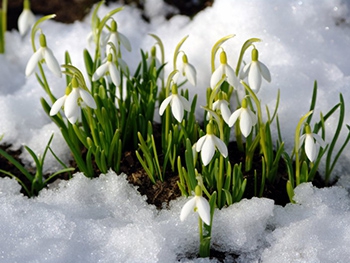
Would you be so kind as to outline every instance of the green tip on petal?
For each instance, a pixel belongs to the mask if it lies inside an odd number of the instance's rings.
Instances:
[[[46,43],[46,39],[45,35],[41,33],[39,37],[39,42],[41,47],[46,47],[47,46]]]
[[[173,84],[172,87],[172,94],[178,94],[178,88],[176,84]]]
[[[225,92],[221,91],[220,91],[218,95],[218,100],[226,100],[227,98],[227,96]]]
[[[257,49],[255,48],[253,48],[252,53],[252,61],[258,61],[258,58],[259,54]]]
[[[242,108],[247,108],[247,100],[248,99],[244,98],[242,100],[241,106],[242,104]]]
[[[305,133],[307,134],[311,134],[312,133],[311,130],[310,126],[306,123],[305,126]]]
[[[224,52],[223,50],[220,54],[220,63],[223,64],[227,64],[227,58],[225,50]]]
[[[186,56],[185,53],[182,57],[183,62],[184,64],[188,64],[187,54]]]
[[[65,91],[65,95],[69,95],[71,93],[72,89],[70,86],[67,86]]]
[[[109,53],[107,57],[107,61],[110,62],[114,61],[113,60],[113,57],[112,53]]]
[[[195,188],[195,195],[198,196],[202,196],[202,190],[200,186],[198,184]]]
[[[111,25],[111,32],[116,32],[117,30],[117,24],[115,20],[112,20]]]
[[[151,57],[156,57],[156,47],[154,46],[152,46],[151,51]]]
[[[213,133],[214,128],[212,122],[211,121],[207,124],[206,129],[206,131],[208,135],[214,134]]]
[[[75,76],[73,76],[71,83],[72,84],[72,88],[78,88],[79,87],[78,82]]]
[[[30,10],[30,1],[28,0],[24,0],[23,5],[23,9],[26,10]]]

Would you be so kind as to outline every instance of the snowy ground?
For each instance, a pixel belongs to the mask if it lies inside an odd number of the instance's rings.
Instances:
[[[198,73],[198,84],[196,88],[189,87],[191,93],[199,93],[200,103],[204,101],[204,90],[208,86],[210,73],[210,49],[219,38],[234,33],[236,37],[224,44],[230,64],[234,67],[238,57],[238,51],[246,39],[253,37],[261,38],[263,42],[257,44],[261,59],[270,69],[272,76],[272,84],[264,83],[259,95],[263,103],[273,107],[277,91],[281,89],[281,100],[279,114],[284,139],[289,147],[293,139],[295,126],[299,118],[308,111],[314,79],[318,81],[319,87],[316,116],[321,112],[325,112],[338,102],[339,92],[343,93],[348,108],[350,101],[350,2],[337,0],[283,1],[248,1],[216,0],[214,6],[201,12],[191,21],[188,17],[176,16],[167,22],[163,17],[164,7],[158,0],[147,0],[146,9],[151,18],[151,24],[144,23],[137,9],[127,7],[116,16],[120,29],[132,42],[134,52],[123,55],[134,70],[141,48],[148,50],[155,41],[146,34],[151,33],[158,35],[164,42],[167,60],[171,62],[173,49],[184,36],[190,35],[183,47]],[[0,262],[69,262],[175,262],[179,259],[183,262],[208,262],[208,259],[189,260],[185,257],[197,251],[198,243],[196,214],[180,223],[179,212],[186,199],[181,198],[171,203],[170,209],[159,211],[147,204],[134,188],[127,184],[124,176],[116,176],[112,172],[90,181],[78,173],[72,180],[60,183],[55,189],[45,190],[37,198],[29,199],[19,194],[19,186],[13,179],[0,179]],[[272,200],[255,198],[246,200],[215,213],[213,243],[216,249],[240,254],[239,262],[333,262],[348,262],[350,257],[350,200],[348,193],[350,186],[350,151],[348,147],[334,174],[341,177],[337,186],[325,189],[317,189],[308,184],[296,188],[295,205],[290,204],[283,208],[274,205]],[[17,31],[6,34],[7,50],[5,55],[0,56],[0,134],[4,134],[4,142],[11,143],[17,148],[23,144],[28,145],[36,152],[41,153],[51,134],[55,132],[53,148],[60,157],[67,161],[69,152],[56,128],[42,110],[39,99],[45,95],[37,83],[35,77],[26,78],[24,74],[25,66],[32,52],[28,38],[21,39]],[[90,27],[88,19],[68,26],[49,21],[42,26],[47,38],[48,45],[62,63],[64,51],[69,50],[73,61],[79,68],[83,68],[82,53]],[[57,97],[64,93],[64,81],[49,75],[49,81]],[[327,137],[331,139],[336,119],[327,122]],[[56,169],[56,164],[48,159],[47,169]],[[101,15],[117,5],[101,9]],[[350,115],[346,114],[346,123],[350,123]]]

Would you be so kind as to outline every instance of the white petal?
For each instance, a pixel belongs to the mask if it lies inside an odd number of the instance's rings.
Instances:
[[[214,89],[218,82],[223,78],[224,72],[224,66],[222,63],[213,73],[210,80],[210,84],[212,89]]]
[[[119,42],[118,39],[117,34],[118,33],[114,32],[112,33],[111,33],[108,39],[108,40],[107,45],[108,43],[109,42],[110,42],[114,45],[117,50],[118,53]],[[108,45],[107,46],[107,48],[109,48]],[[106,53],[108,53],[107,51]]]
[[[25,72],[26,76],[27,76],[31,75],[34,71],[37,64],[43,57],[42,48],[40,47],[30,58],[27,64]]]
[[[195,197],[192,197],[191,199],[187,201],[181,210],[180,216],[180,220],[183,221],[187,218],[187,217],[194,209],[196,204],[196,200]]]
[[[192,110],[191,109],[191,105],[189,101],[185,98],[181,96],[179,96],[179,98],[181,101],[185,110],[188,111]]]
[[[78,109],[72,116],[68,117],[67,116],[68,121],[72,124],[75,124],[78,119],[79,119],[81,114],[79,106]]]
[[[310,161],[313,162],[315,160],[317,152],[316,149],[316,147],[313,136],[310,134],[306,134],[305,143],[305,152]]]
[[[60,66],[52,51],[48,48],[45,48],[43,52],[44,52],[44,58],[48,67],[52,73],[58,77],[61,77],[62,75]]]
[[[234,70],[228,65],[226,65],[225,71],[226,69],[227,82],[232,86],[236,88],[238,88],[239,84],[239,82],[237,78]]]
[[[300,149],[304,142],[306,135],[307,134],[304,134],[300,136],[299,139],[299,144],[298,151]]]
[[[79,92],[82,99],[86,104],[88,106],[93,109],[96,109],[97,107],[96,103],[90,92],[87,91],[81,88],[79,88]]]
[[[190,64],[188,64],[184,66],[184,71],[187,78],[190,83],[194,86],[196,86],[196,71],[194,67]]]
[[[250,116],[252,122],[252,126],[256,125],[257,123],[257,118],[256,114],[255,114],[249,109],[248,108],[248,112]]]
[[[118,57],[118,63],[122,71],[125,75],[129,75],[129,71],[127,63],[122,59],[123,58]]]
[[[203,144],[204,144],[206,139],[207,139],[207,135],[205,135],[200,138],[199,139],[196,144],[196,151],[198,152],[202,150]]]
[[[261,62],[259,62],[260,71],[262,76],[263,76],[266,81],[271,82],[271,75],[269,70],[266,65]]]
[[[203,221],[205,224],[210,225],[210,207],[209,203],[204,197],[200,196],[196,196],[196,203],[197,211],[200,217]]]
[[[67,97],[67,95],[65,95],[63,96],[55,101],[55,102],[52,106],[50,112],[50,116],[56,115],[60,110],[64,104],[65,101]]]
[[[261,75],[257,62],[252,62],[250,68],[250,70],[248,76],[248,82],[252,90],[256,92],[257,94],[260,89],[261,83],[262,78]]]
[[[73,123],[76,121],[72,122],[71,119],[73,120],[77,118],[77,115],[79,115],[78,111],[80,111],[78,104],[79,93],[78,88],[73,88],[71,92],[67,97],[64,106],[64,111],[66,116],[72,124]]]
[[[119,39],[122,45],[130,52],[132,50],[130,42],[126,36],[121,33],[118,32]]]
[[[182,121],[184,113],[184,108],[182,103],[179,97],[179,95],[173,95],[173,100],[172,98],[171,105],[172,113],[177,121],[180,122]]]
[[[21,35],[22,36],[24,36],[35,22],[35,17],[33,13],[28,9],[24,9],[20,15],[18,19],[18,28]]]
[[[317,134],[313,133],[313,135],[312,133],[313,137],[322,148],[325,148],[327,144],[326,143],[322,138],[322,137]]]
[[[226,144],[219,138],[213,135],[213,139],[216,146],[221,154],[226,158],[228,154],[228,150]]]
[[[242,133],[245,137],[248,137],[252,129],[252,121],[250,115],[248,111],[248,109],[242,109],[240,117],[240,129]]]
[[[207,135],[207,140],[206,138],[205,142],[202,147],[201,151],[201,155],[202,161],[205,166],[209,164],[209,163],[212,159],[214,155],[215,151],[215,144],[213,138],[214,135]]]
[[[224,120],[228,125],[229,123],[229,117],[230,119],[231,112],[228,106],[228,102],[224,100],[222,100],[220,104],[220,108],[221,114]]]
[[[109,71],[113,84],[117,87],[121,86],[120,85],[120,73],[117,69],[116,65],[115,64],[111,62],[106,62],[109,63],[108,70],[109,68]]]
[[[164,99],[160,106],[159,111],[160,116],[162,116],[166,108],[173,98],[173,95],[170,95],[168,98]]]
[[[242,80],[247,77],[250,69],[251,63],[247,64],[243,67],[243,68],[240,73],[240,79],[242,79]]]
[[[232,113],[232,114],[229,119],[228,125],[230,126],[228,127],[232,127],[237,120],[238,118],[241,114],[242,108],[240,108],[238,109]]]
[[[108,69],[108,65],[109,64],[105,63],[101,65],[96,69],[96,70],[92,77],[92,81],[96,81],[105,75]]]

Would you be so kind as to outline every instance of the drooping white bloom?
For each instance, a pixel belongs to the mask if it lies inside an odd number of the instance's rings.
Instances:
[[[307,124],[305,127],[305,134],[301,135],[299,139],[299,146],[300,148],[304,142],[304,147],[306,155],[310,161],[310,162],[314,162],[317,156],[318,152],[318,145],[325,149],[326,145],[326,144],[324,140],[318,134],[312,133],[309,125]]]
[[[81,113],[80,108],[86,105],[93,109],[98,108],[92,96],[89,92],[82,88],[78,86],[78,83],[75,77],[73,77],[72,82],[72,88],[67,88],[65,95],[58,99],[56,101],[52,106],[50,112],[50,116],[56,115],[63,106],[65,115],[70,123],[74,124],[79,118]]]
[[[266,65],[258,60],[258,50],[254,48],[252,51],[252,61],[243,68],[240,74],[240,78],[243,79],[248,76],[248,83],[251,88],[254,92],[258,93],[260,89],[262,81],[262,76],[266,81],[271,82],[271,77],[270,72]]]
[[[154,64],[154,66],[157,70],[157,72],[160,67],[161,69],[162,64],[160,60],[158,58],[156,54],[156,47],[154,46],[152,46],[151,50],[150,55],[147,60],[147,65],[150,66],[153,62]],[[163,67],[159,73],[159,77],[160,79],[164,79],[164,69]]]
[[[162,104],[160,106],[159,110],[159,114],[162,116],[167,106],[170,104],[171,109],[173,115],[178,122],[181,122],[183,118],[184,114],[184,110],[189,111],[191,110],[191,106],[188,100],[180,95],[178,95],[177,87],[175,83],[172,87],[172,93],[170,96],[163,100]]]
[[[23,6],[23,10],[19,17],[17,22],[19,31],[21,36],[23,36],[29,31],[31,27],[35,22],[35,16],[32,12],[30,8],[30,4],[29,0],[24,0]]]
[[[109,53],[106,62],[102,64],[97,68],[92,77],[92,81],[96,81],[101,78],[105,76],[108,72],[110,76],[113,83],[116,87],[119,87],[121,82],[120,77],[120,73],[116,65],[114,61],[113,63],[113,57],[112,53]]]
[[[229,108],[229,103],[225,98],[225,93],[221,92],[219,94],[219,99],[213,103],[212,108],[213,111],[218,110],[220,110],[221,114],[221,115],[226,123],[228,124],[229,123],[229,119],[231,114],[231,112]],[[209,112],[208,113],[209,115]]]
[[[245,97],[242,101],[242,107],[233,112],[229,119],[228,124],[231,128],[237,120],[239,117],[240,123],[240,129],[242,133],[245,137],[248,137],[251,132],[253,126],[256,125],[257,121],[257,117],[247,106],[247,102]]]
[[[179,70],[182,74],[182,75],[186,77],[189,82],[194,86],[196,86],[196,70],[193,65],[189,63],[186,55],[184,54],[182,58],[182,62],[184,62],[180,65]]]
[[[125,49],[129,51],[131,51],[131,46],[130,42],[126,36],[121,33],[117,30],[117,23],[113,20],[112,20],[109,34],[105,37],[105,41],[104,43],[112,42],[114,46],[118,49],[120,46],[120,45],[124,46]]]
[[[210,206],[208,200],[203,197],[201,192],[202,192],[199,185],[197,185],[195,189],[195,196],[188,200],[183,207],[180,214],[180,221],[184,221],[190,213],[194,211],[198,212],[199,215],[202,220],[206,225],[210,225]]]
[[[61,70],[58,62],[50,48],[49,49],[46,45],[46,39],[44,34],[40,34],[39,38],[40,44],[40,46],[33,55],[32,55],[27,64],[25,72],[26,76],[30,76],[35,70],[37,64],[43,60],[45,61],[49,69],[52,73],[58,77],[62,76]]]
[[[196,150],[197,152],[201,152],[201,157],[202,161],[205,166],[209,164],[209,163],[212,159],[217,148],[221,154],[225,157],[227,157],[228,153],[228,151],[227,147],[223,141],[219,138],[213,134],[213,123],[209,122],[206,128],[206,130],[207,134],[203,136],[197,141],[196,146]]]
[[[220,55],[220,66],[216,68],[211,77],[210,82],[211,88],[214,89],[215,87],[224,76],[225,80],[232,86],[236,88],[238,87],[240,83],[236,76],[235,72],[232,68],[232,67],[227,64],[227,57],[225,51],[222,51]]]

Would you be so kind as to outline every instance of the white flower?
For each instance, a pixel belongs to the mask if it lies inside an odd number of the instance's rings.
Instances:
[[[305,134],[301,135],[299,139],[299,148],[305,142],[304,148],[305,150],[306,155],[310,161],[310,162],[314,162],[316,158],[318,153],[318,149],[317,144],[319,144],[322,148],[326,147],[326,143],[325,142],[318,134],[312,133],[310,128],[308,124],[305,127]]]
[[[229,119],[231,114],[231,112],[229,108],[229,103],[224,97],[224,93],[220,92],[219,95],[219,99],[213,103],[212,107],[213,111],[218,110],[220,110],[221,114],[221,115],[226,123],[228,124],[229,123]],[[209,112],[208,113],[209,115]]]
[[[236,122],[239,117],[240,121],[240,129],[242,133],[245,137],[248,137],[251,132],[253,126],[256,125],[257,121],[257,117],[256,116],[247,106],[246,98],[245,97],[242,101],[242,107],[233,112],[229,119],[228,125],[231,127]]]
[[[124,46],[128,51],[131,51],[131,46],[130,42],[126,36],[119,32],[118,33],[117,27],[117,23],[113,20],[112,20],[109,34],[106,37],[105,43],[112,42],[115,47],[117,48],[121,45],[120,44]]]
[[[23,10],[19,17],[17,22],[19,31],[21,35],[22,36],[23,36],[29,31],[31,27],[35,22],[35,17],[31,10],[30,9],[30,2],[27,0],[25,0],[23,6]]]
[[[183,55],[182,60],[183,62],[180,67],[179,70],[187,79],[193,86],[196,86],[196,70],[192,64],[188,63],[187,56],[185,55]]]
[[[271,82],[271,77],[270,72],[266,65],[264,64],[258,60],[258,50],[254,48],[252,51],[252,61],[243,68],[239,78],[243,79],[248,76],[248,83],[252,90],[256,92],[257,94],[259,91],[261,86],[262,78],[263,77],[266,81]]]
[[[26,76],[30,75],[35,71],[36,65],[44,59],[49,69],[52,73],[58,77],[61,77],[62,74],[61,71],[59,64],[52,51],[46,46],[46,42],[45,35],[41,34],[39,38],[40,42],[40,48],[32,55],[27,64],[25,72]]]
[[[74,124],[79,118],[81,113],[80,108],[81,107],[86,105],[93,109],[98,108],[91,94],[87,91],[82,88],[78,87],[77,79],[73,76],[72,83],[72,89],[67,88],[66,94],[60,98],[56,100],[52,107],[50,111],[50,116],[56,115],[63,106],[65,115],[70,123]]]
[[[121,80],[120,79],[120,73],[117,68],[116,64],[112,61],[113,55],[110,53],[107,58],[107,61],[99,66],[94,73],[92,77],[92,81],[96,81],[106,75],[106,73],[110,73],[109,74],[113,83],[116,87],[119,87],[120,85]]]
[[[161,62],[156,55],[156,49],[154,45],[151,49],[150,55],[147,60],[147,65],[150,66],[154,63],[154,66],[157,70],[157,72],[160,67],[161,69],[161,70],[159,74],[159,78],[162,79],[164,79],[164,68],[165,67],[161,68],[162,64]]]
[[[232,86],[236,88],[238,87],[240,83],[236,76],[235,72],[232,68],[232,67],[227,64],[227,59],[226,54],[223,50],[220,55],[220,65],[213,73],[211,77],[210,84],[212,89],[216,88],[215,87],[224,76],[225,80]]]
[[[227,147],[223,141],[219,138],[213,134],[213,125],[210,121],[206,128],[207,134],[203,136],[197,141],[196,146],[196,150],[197,152],[201,152],[201,158],[204,166],[208,165],[211,160],[212,159],[217,148],[221,154],[225,157],[227,157],[228,153],[228,151]]]
[[[208,201],[202,196],[200,186],[197,185],[195,191],[195,196],[188,200],[183,207],[180,214],[180,221],[184,221],[191,212],[194,211],[198,212],[199,215],[202,220],[206,225],[210,225],[210,206]]]
[[[170,96],[163,100],[162,104],[160,106],[159,110],[159,114],[162,116],[167,106],[170,104],[172,112],[173,115],[178,122],[181,122],[183,118],[184,114],[184,110],[189,111],[191,110],[191,106],[188,100],[183,97],[179,95],[178,96],[177,87],[175,83],[172,88],[172,93]]]

